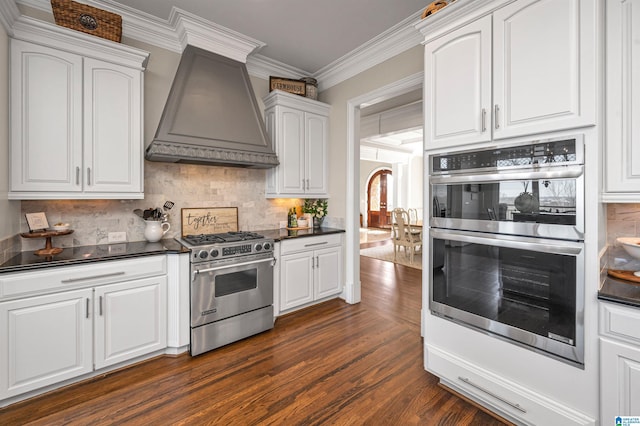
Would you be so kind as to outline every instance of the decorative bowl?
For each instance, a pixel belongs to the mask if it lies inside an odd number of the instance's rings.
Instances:
[[[619,237],[616,241],[621,244],[625,251],[631,256],[635,258],[640,259],[640,237]]]
[[[58,232],[61,232],[66,231],[70,229],[70,224],[68,223],[57,223],[50,227],[50,230]]]

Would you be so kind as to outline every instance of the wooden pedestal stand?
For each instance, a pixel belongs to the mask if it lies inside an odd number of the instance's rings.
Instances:
[[[55,247],[52,246],[52,237],[67,235],[73,233],[73,230],[68,230],[64,231],[39,231],[28,233],[20,233],[21,237],[26,238],[46,238],[45,248],[37,250],[33,253],[39,256],[51,256],[59,253],[63,251],[63,248]]]

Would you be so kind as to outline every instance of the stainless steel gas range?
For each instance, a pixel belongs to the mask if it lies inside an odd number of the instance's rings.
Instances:
[[[191,249],[191,283],[190,287],[191,331],[190,354],[194,356],[247,337],[273,328],[273,268],[275,264],[273,240],[252,232],[230,232],[221,234],[187,235],[178,241]]]

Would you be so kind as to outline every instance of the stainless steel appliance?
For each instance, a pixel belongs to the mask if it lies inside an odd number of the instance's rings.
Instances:
[[[256,233],[246,232],[231,232],[220,234],[196,235],[185,235],[180,241],[191,249],[191,283],[190,287],[191,331],[190,355],[197,355],[266,330],[273,328],[273,269],[275,262],[273,253],[274,241]]]
[[[547,140],[513,146],[435,155],[430,158],[430,184],[433,206],[430,219],[429,241],[430,253],[430,309],[433,314],[508,340],[553,357],[581,366],[584,361],[583,309],[584,305],[584,153],[582,137]]]

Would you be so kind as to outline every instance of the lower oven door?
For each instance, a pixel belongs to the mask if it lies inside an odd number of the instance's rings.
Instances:
[[[584,354],[583,308],[584,304],[584,244],[580,242],[553,240],[438,229],[430,229],[430,310],[434,314],[500,337],[571,363],[583,364]]]
[[[270,256],[252,257],[243,258],[228,264],[218,265],[210,263],[193,266],[191,289],[191,326],[193,327],[227,318],[268,306],[273,305],[273,269],[274,257]]]

